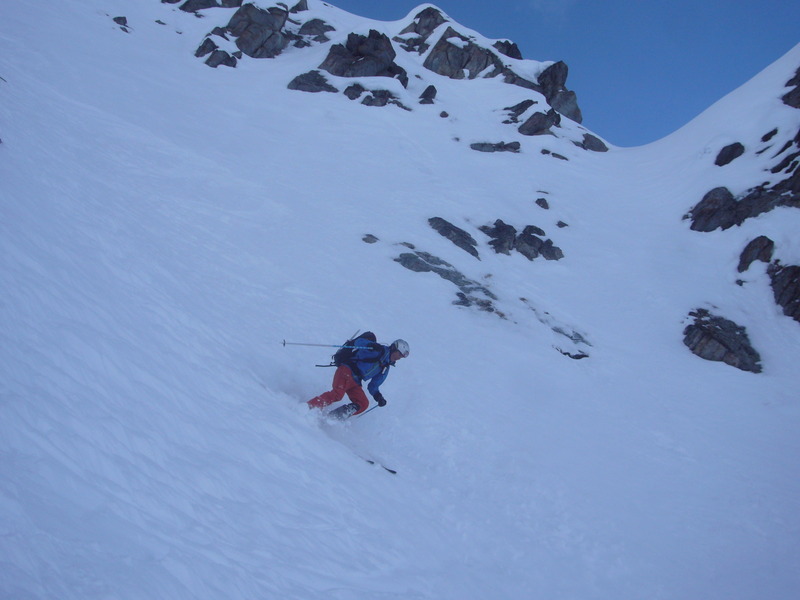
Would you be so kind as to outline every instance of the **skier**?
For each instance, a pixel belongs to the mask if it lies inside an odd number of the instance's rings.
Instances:
[[[349,352],[338,352],[334,357],[334,362],[337,366],[333,379],[332,389],[306,402],[310,408],[323,408],[341,400],[346,393],[351,402],[335,409],[328,414],[333,417],[342,420],[366,411],[369,405],[369,401],[361,385],[363,380],[369,380],[368,390],[379,407],[386,406],[386,400],[378,389],[386,379],[390,367],[395,365],[397,361],[409,355],[409,344],[401,339],[394,341],[389,347],[376,342],[374,334],[368,333],[350,341],[347,346],[354,346]]]

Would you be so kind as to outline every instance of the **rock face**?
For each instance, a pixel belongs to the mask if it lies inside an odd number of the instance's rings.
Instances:
[[[432,34],[434,30],[447,21],[438,9],[432,7],[428,7],[416,15],[411,24],[401,31],[400,35],[393,39],[401,44],[402,48],[408,52],[415,52],[422,54],[427,51],[430,46],[427,42],[428,37]],[[408,34],[417,34],[412,36]]]
[[[523,135],[529,136],[551,134],[552,127],[557,127],[561,122],[561,115],[557,113],[553,108],[545,113],[536,112],[519,127],[518,131]]]
[[[339,90],[328,83],[327,79],[318,71],[314,70],[296,77],[288,84],[288,89],[315,93],[322,92],[330,92],[335,93]]]
[[[724,147],[719,153],[715,161],[716,166],[724,166],[730,163],[744,153],[745,148],[741,143],[737,142]]]
[[[686,217],[692,220],[691,230],[709,232],[719,228],[724,230],[743,223],[747,218],[752,218],[781,206],[800,207],[800,174],[796,162],[788,167],[793,175],[771,187],[762,185],[752,189],[738,200],[726,187],[716,188],[707,193],[704,197],[689,213]]]
[[[740,260],[737,269],[739,273],[748,270],[752,263],[757,260],[767,263],[771,262],[774,249],[774,241],[765,236],[759,236],[750,242],[745,248],[740,256]]]
[[[464,250],[476,258],[480,259],[476,240],[466,231],[439,217],[434,217],[429,219],[429,225],[440,234],[452,242],[458,247]]]
[[[563,61],[559,61],[547,68],[538,78],[542,91],[548,102],[556,111],[579,123],[582,123],[582,115],[577,103],[577,97],[574,92],[567,90],[565,86],[568,75],[568,67]]]
[[[457,286],[459,290],[457,294],[458,299],[453,303],[460,306],[476,306],[481,310],[489,312],[497,312],[492,301],[498,298],[486,287],[468,278],[461,273],[452,265],[441,259],[426,252],[418,251],[411,247],[411,251],[402,254],[394,260],[406,268],[415,272],[432,272]]]
[[[489,142],[479,142],[470,144],[471,149],[482,152],[492,153],[495,152],[506,152],[519,153],[522,145],[518,142],[512,142],[508,143],[504,142],[493,143]]]
[[[760,355],[753,349],[744,328],[729,320],[712,314],[704,309],[699,309],[689,314],[695,320],[684,329],[684,344],[696,355],[711,361],[720,361],[744,371],[760,373],[762,369]]]
[[[597,152],[606,152],[609,150],[605,143],[594,135],[586,133],[584,134],[582,143],[577,145],[586,150]]]
[[[800,69],[799,67],[793,78],[787,82],[786,87],[792,87],[794,88],[782,97],[782,101],[789,106],[800,109]]]
[[[504,66],[494,53],[475,44],[468,38],[455,31],[451,26],[446,31],[431,51],[424,63],[424,67],[438,74],[454,79],[474,79],[489,69],[493,69],[483,77],[494,77],[502,73]]]
[[[516,228],[498,219],[492,226],[484,226],[479,229],[491,238],[490,245],[496,252],[509,255],[514,249],[531,261],[540,256],[548,260],[559,260],[564,258],[563,251],[559,248],[549,239],[540,239],[546,235],[542,229],[531,225],[525,227],[518,236]]]
[[[348,37],[346,44],[337,44],[331,47],[328,55],[319,68],[339,77],[369,77],[380,76],[398,78],[405,88],[408,84],[407,72],[395,63],[396,53],[388,37],[372,29],[367,36],[351,33]]]
[[[774,295],[776,303],[782,307],[784,314],[791,317],[796,321],[800,322],[800,266],[783,266],[776,263],[770,266],[768,271],[771,279],[771,285]]]
[[[282,30],[288,18],[288,10],[277,7],[271,7],[267,9],[261,9],[252,4],[244,4],[233,16],[227,26],[227,31],[236,38],[236,46],[245,54],[254,58],[274,58],[289,44],[289,37],[283,34]]]

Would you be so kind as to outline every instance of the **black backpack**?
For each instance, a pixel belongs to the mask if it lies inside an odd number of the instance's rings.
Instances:
[[[368,331],[356,337],[346,341],[343,345],[332,357],[332,365],[337,366],[346,365],[350,366],[354,354],[356,350],[356,341],[363,339],[369,340],[371,342],[377,342],[377,339],[374,333]]]

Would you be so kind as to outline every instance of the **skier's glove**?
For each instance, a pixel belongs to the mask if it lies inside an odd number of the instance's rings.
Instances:
[[[373,396],[375,400],[379,407],[382,407],[386,405],[386,401],[382,394],[378,392]]]

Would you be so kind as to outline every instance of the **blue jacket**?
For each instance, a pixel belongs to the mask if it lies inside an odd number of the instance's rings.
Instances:
[[[349,364],[356,380],[360,383],[365,380],[369,381],[367,389],[373,397],[379,392],[379,388],[388,375],[389,368],[394,364],[390,360],[391,351],[389,346],[382,345],[364,338],[359,338],[355,340],[354,346],[361,347],[354,351]]]

